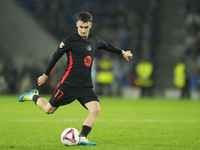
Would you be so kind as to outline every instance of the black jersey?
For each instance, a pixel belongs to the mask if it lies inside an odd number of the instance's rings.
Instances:
[[[46,69],[45,74],[48,75],[57,62],[61,57],[63,55],[66,53],[67,58],[67,67],[66,71],[63,76],[60,83],[62,84],[64,82],[74,87],[94,87],[92,86],[91,73],[91,69],[95,52],[98,49],[103,49],[116,53],[121,54],[122,50],[116,47],[110,43],[104,42],[106,41],[101,41],[96,35],[90,34],[87,39],[83,39],[77,32],[66,37],[60,44],[57,50],[54,54]]]

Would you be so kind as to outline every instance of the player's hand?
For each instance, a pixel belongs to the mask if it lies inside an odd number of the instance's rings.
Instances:
[[[122,51],[122,53],[123,57],[127,60],[125,61],[129,61],[129,58],[130,60],[133,56],[131,52],[132,51]]]
[[[48,78],[48,76],[44,74],[38,78],[38,86],[40,86],[46,82]]]

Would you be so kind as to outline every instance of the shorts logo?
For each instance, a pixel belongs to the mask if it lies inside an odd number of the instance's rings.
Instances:
[[[86,45],[86,47],[87,51],[91,51],[92,47],[91,49],[91,45]]]
[[[65,45],[62,41],[59,46],[61,48],[63,48],[64,44]]]
[[[88,67],[91,66],[92,59],[91,56],[86,56],[84,60],[84,64]]]

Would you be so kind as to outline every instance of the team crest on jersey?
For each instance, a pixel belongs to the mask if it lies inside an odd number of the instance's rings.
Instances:
[[[92,47],[91,49],[91,45],[86,45],[86,47],[87,51],[91,51]]]
[[[84,60],[84,64],[88,67],[90,67],[92,62],[92,60],[91,56],[86,56]]]
[[[64,44],[65,45],[62,41],[59,46],[61,48],[63,48]]]

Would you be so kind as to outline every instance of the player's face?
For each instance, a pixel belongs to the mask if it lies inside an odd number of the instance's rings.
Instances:
[[[89,22],[84,22],[79,20],[76,24],[78,28],[78,34],[85,39],[87,39],[91,26],[92,28],[92,23],[88,21]]]

